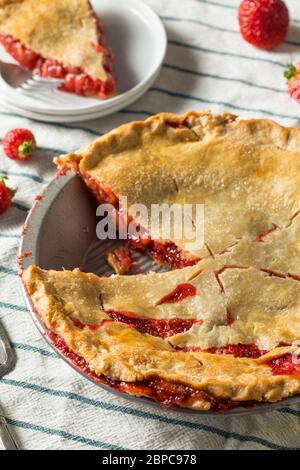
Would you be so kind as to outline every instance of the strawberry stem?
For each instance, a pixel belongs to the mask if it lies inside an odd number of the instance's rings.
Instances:
[[[287,70],[284,72],[284,76],[290,83],[296,77],[297,73],[297,68],[292,64],[288,64]]]
[[[14,197],[18,190],[17,188],[8,188],[9,192],[11,193],[12,197]]]
[[[31,154],[33,149],[33,141],[24,141],[18,148],[20,158],[25,157]]]
[[[16,193],[18,189],[16,188],[13,189],[8,187],[6,184],[6,180],[8,179],[7,176],[0,176],[0,183],[1,181],[4,185],[9,191],[12,196],[13,197]]]

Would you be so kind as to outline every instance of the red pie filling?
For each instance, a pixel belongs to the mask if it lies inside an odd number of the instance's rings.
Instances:
[[[117,197],[115,195],[109,188],[105,186],[96,179],[89,175],[82,175],[83,178],[86,184],[91,191],[94,196],[100,204],[104,203],[113,205],[116,209],[119,209],[119,201]]]
[[[183,268],[187,266],[191,266],[196,264],[200,260],[198,258],[189,259],[186,252],[181,249],[175,244],[171,242],[163,243],[156,241],[151,240],[149,247],[151,253],[154,259],[160,263],[165,264],[165,263],[175,268]]]
[[[286,277],[286,275],[282,273],[274,271],[269,269],[263,268],[262,268],[259,270],[267,274],[268,276],[273,277],[277,277],[285,279]]]
[[[232,314],[230,310],[228,309],[227,308],[226,324],[228,326],[230,326],[234,323],[235,319]]]
[[[143,319],[139,318],[133,313],[116,311],[111,309],[106,311],[113,321],[124,323],[133,328],[136,328],[139,332],[148,334],[154,336],[160,337],[164,339],[168,338],[177,334],[186,332],[196,323],[202,323],[202,320],[184,319],[161,319],[157,320],[153,319]],[[93,330],[99,329],[107,320],[103,321],[98,325],[91,325],[85,324],[76,319],[72,319],[73,324],[77,327],[82,329],[86,327]]]
[[[273,224],[271,228],[262,232],[258,234],[255,240],[257,242],[263,242],[265,237],[266,237],[275,230],[277,229],[277,225]]]
[[[190,296],[195,296],[197,292],[196,288],[194,285],[187,283],[182,283],[184,284],[179,284],[174,290],[165,296],[159,301],[157,305],[160,305],[166,303],[176,303]]]
[[[202,323],[202,320],[184,319],[161,319],[157,320],[153,319],[144,319],[129,317],[127,313],[113,311],[111,310],[107,312],[114,321],[118,321],[129,325],[135,328],[142,333],[146,333],[153,336],[157,336],[165,339],[180,333],[183,333],[187,331],[196,323]]]
[[[112,320],[122,322],[136,328],[141,332],[150,334],[154,336],[158,336],[164,339],[189,330],[195,323],[201,324],[202,320],[182,320],[178,319],[164,320],[151,320],[139,319],[133,314],[111,311],[106,312],[111,316]],[[190,347],[181,349],[186,352],[207,352],[213,354],[229,354],[235,357],[256,359],[267,353],[267,351],[259,349],[256,344],[239,344],[228,345],[224,347],[213,347],[204,349]],[[295,375],[300,374],[300,357],[295,358],[289,353],[266,361],[265,364],[271,367],[273,375]],[[75,326],[82,329],[87,327],[93,330],[99,329],[107,320],[100,323],[100,325],[86,325],[77,320],[72,319]]]
[[[271,367],[273,375],[300,375],[300,357],[294,357],[292,354],[288,353],[284,355],[267,361],[266,360],[265,364]]]
[[[125,323],[131,327],[135,328],[142,333],[146,333],[153,336],[157,336],[165,339],[174,335],[188,331],[195,323],[202,323],[202,320],[186,319],[181,319],[177,318],[173,319],[153,319],[139,318],[135,313],[119,311],[112,309],[107,309],[106,312],[111,318],[114,321]],[[162,299],[161,300],[158,305],[165,303],[175,303],[180,301],[189,296],[196,295],[196,288],[191,284],[179,284],[173,291]],[[82,329],[86,327],[95,330],[101,327],[107,320],[103,321],[98,325],[91,325],[85,324],[76,319],[71,319],[75,326]]]
[[[253,406],[254,402],[236,402],[226,398],[216,398],[204,392],[181,384],[171,383],[161,379],[154,378],[138,382],[129,382],[117,381],[95,374],[84,359],[75,353],[71,351],[63,339],[58,335],[48,330],[48,336],[55,347],[61,351],[63,355],[69,359],[79,370],[86,374],[92,379],[98,382],[109,386],[121,392],[125,392],[137,395],[143,395],[153,399],[168,408],[177,405],[191,406],[196,402],[200,400],[205,400],[211,404],[211,409],[216,412],[220,412],[228,410],[240,405],[247,407]]]
[[[0,35],[0,42],[8,53],[13,57],[25,68],[34,71],[43,77],[50,77],[60,79],[64,79],[64,83],[59,88],[60,90],[73,93],[84,96],[97,96],[104,99],[116,94],[115,83],[115,79],[113,74],[114,66],[114,58],[112,52],[100,44],[93,45],[98,52],[103,54],[102,62],[108,78],[104,81],[92,77],[86,73],[80,68],[67,65],[54,60],[47,59],[36,53],[16,39],[9,35]],[[99,39],[102,35],[100,26],[98,26],[99,34]]]
[[[188,119],[184,119],[182,122],[174,121],[166,121],[166,126],[176,129],[190,129],[190,125],[189,124]]]
[[[130,271],[134,264],[134,262],[131,256],[131,254],[128,248],[122,246],[120,247],[119,247],[114,250],[109,251],[107,254],[107,260],[108,264],[112,267],[117,274],[122,275],[126,274]]]
[[[89,329],[95,331],[102,327],[108,320],[103,320],[100,324],[96,325],[86,324],[77,319],[71,318],[72,322],[74,325],[76,327],[80,329],[88,328]]]
[[[266,353],[266,351],[260,350],[256,344],[242,344],[234,344],[223,347],[212,347],[205,350],[205,352],[216,354],[230,354],[235,357],[246,358],[250,358],[254,359],[259,357]]]
[[[162,243],[162,242],[152,240],[149,234],[148,234],[140,228],[141,236],[128,238],[129,246],[135,250],[148,251],[156,261],[163,264],[167,264],[174,268],[181,268],[194,265],[201,259],[199,258],[189,258],[188,253],[178,247],[175,243],[171,242]],[[124,225],[124,215],[119,204],[119,200],[111,190],[89,175],[82,175],[86,184],[92,192],[100,204],[104,203],[111,204],[115,207],[116,211],[115,215],[117,228]],[[129,216],[127,216],[127,225],[134,220]],[[139,227],[137,224],[137,230]]]

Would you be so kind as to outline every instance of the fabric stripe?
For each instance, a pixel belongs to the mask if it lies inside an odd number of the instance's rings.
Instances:
[[[21,173],[9,171],[1,169],[0,170],[0,174],[5,176],[9,176],[24,177],[28,178],[36,182],[41,183],[46,183],[47,181],[43,178],[34,174],[21,172]]]
[[[205,4],[215,6],[222,8],[230,9],[238,11],[238,7],[233,5],[228,5],[225,3],[219,3],[215,1],[209,0],[193,0],[196,1],[196,2]],[[292,18],[290,18],[293,23],[300,23],[300,20]]]
[[[18,276],[18,272],[15,270],[2,266],[0,266],[0,273],[8,274],[9,275]]]
[[[154,114],[148,111],[142,110],[136,110],[124,109],[120,111],[120,113],[127,114],[135,114],[146,115],[144,116],[149,117],[153,115]]]
[[[286,94],[288,90],[284,89],[280,89],[261,85],[241,79],[236,78],[232,77],[227,77],[201,72],[195,71],[174,65],[165,63],[163,68],[166,68],[180,72],[193,75],[196,76],[215,79],[223,81],[226,81],[239,83],[260,89],[271,91],[278,93],[282,93]]]
[[[15,342],[11,342],[11,345],[13,348],[25,351],[37,353],[41,355],[46,357],[50,357],[55,359],[59,359],[60,357],[54,352],[49,351],[32,345],[21,343]]]
[[[64,149],[59,149],[50,147],[38,146],[37,150],[39,151],[43,151],[56,154],[59,155],[69,153],[71,152]]]
[[[37,150],[38,151],[44,151],[57,154],[63,154],[68,152],[65,150],[58,149],[50,147],[45,147],[38,145]],[[0,143],[3,143],[3,138],[0,138]]]
[[[289,414],[295,416],[300,417],[300,411],[289,408],[283,408],[279,411],[282,413]]]
[[[215,1],[216,0],[193,0],[199,3],[208,4],[206,5],[211,5],[219,7],[224,8],[235,10],[238,10],[238,6],[232,5],[228,5],[224,3],[220,3]],[[300,20],[295,20],[292,18],[290,19],[293,21],[299,22]]]
[[[284,40],[283,43],[293,46],[298,47],[300,46],[300,43],[298,42],[293,41],[289,40]]]
[[[296,116],[281,114],[262,109],[253,109],[247,108],[229,103],[220,101],[208,100],[203,98],[172,91],[164,89],[157,87],[153,87],[149,90],[153,91],[163,93],[173,97],[185,99],[189,99],[195,101],[203,103],[218,105],[225,106],[229,108],[241,111],[251,112],[256,113],[260,113],[274,117],[289,119],[298,119],[298,117]],[[28,211],[29,209],[21,206],[21,205],[15,203],[15,207],[19,208],[21,210]],[[142,114],[152,115],[153,113],[146,111],[144,111],[138,114]],[[127,112],[131,112],[129,109]]]
[[[104,134],[102,133],[104,132],[97,131],[91,128],[81,126],[64,124],[62,123],[55,123],[55,124],[46,122],[45,125],[49,126],[49,124],[53,126],[54,127],[65,129],[74,130],[74,131],[78,130],[83,132],[91,134],[94,137],[98,137]]]
[[[214,1],[208,0],[195,0],[196,2],[200,3],[209,4],[207,5],[212,5],[229,9],[236,10],[237,10],[237,7],[232,5],[222,4]]]
[[[4,302],[0,301],[0,308],[13,310],[16,311],[20,311],[25,312],[23,311],[28,311],[28,309],[26,307],[14,304]]]
[[[198,51],[208,53],[214,54],[222,56],[227,56],[236,58],[241,59],[256,61],[268,63],[275,65],[277,65],[281,67],[286,68],[286,63],[281,62],[270,59],[263,58],[250,56],[224,51],[219,51],[215,49],[201,47],[173,39],[169,39],[168,42],[169,44]]]
[[[198,25],[207,27],[210,29],[216,30],[218,31],[232,33],[236,34],[240,34],[241,33],[237,30],[226,28],[211,24],[203,21],[190,18],[182,18],[171,16],[161,16],[160,14],[160,18],[164,21],[181,22],[191,23],[194,24],[198,24]]]
[[[28,212],[29,210],[29,208],[19,203],[15,202],[12,203],[12,207],[13,207],[19,210],[24,212]]]
[[[153,87],[149,90],[157,92],[168,95],[176,98],[187,99],[194,101],[198,101],[198,102],[211,104],[225,106],[229,108],[241,111],[251,112],[256,113],[260,113],[275,117],[291,119],[300,119],[296,116],[289,115],[279,114],[269,111],[261,109],[252,109],[243,107],[229,103],[220,101],[209,100],[191,95],[175,92],[164,89],[157,87]]]
[[[55,435],[63,438],[69,440],[92,446],[98,448],[112,450],[128,450],[119,446],[88,438],[61,430],[51,428],[42,426],[27,422],[6,418],[7,422],[11,425],[17,427],[34,431],[50,435]]]
[[[102,133],[98,131],[96,131],[90,128],[81,126],[71,125],[60,123],[52,123],[41,121],[36,121],[33,119],[29,119],[23,116],[16,113],[10,112],[0,112],[0,116],[16,117],[19,118],[24,119],[35,122],[38,124],[42,124],[55,128],[59,128],[73,130],[77,130],[89,133],[94,136],[98,136],[98,137],[103,134]]]
[[[5,238],[9,239],[10,238],[15,239],[19,239],[20,237],[20,235],[14,234],[1,234],[0,232],[0,238]]]
[[[43,356],[47,357],[51,357],[56,359],[60,359],[59,358],[58,354],[49,351],[32,345],[21,343],[15,342],[11,342],[11,346],[16,349],[17,349],[30,352],[38,353]]]
[[[164,21],[183,22],[195,24],[206,27],[213,30],[228,33],[241,35],[239,29],[234,29],[226,28],[209,23],[191,18],[182,18],[171,16],[160,16],[160,18]],[[288,40],[284,40],[283,43],[297,47],[299,47],[300,43],[293,41]]]
[[[104,132],[96,131],[93,130],[88,128],[82,127],[75,127],[70,125],[58,123],[52,124],[54,123],[44,123],[40,121],[36,122],[39,123],[46,124],[55,128],[60,128],[74,130],[78,130],[92,134],[95,137],[100,137],[105,134]],[[15,117],[28,120],[26,117],[16,114],[12,112],[0,112],[0,116]],[[119,113],[116,114],[120,114],[126,112],[124,109],[117,112]],[[69,151],[63,150],[61,151],[56,152],[58,153],[66,153]],[[145,112],[143,111],[139,113],[142,114],[147,114],[152,115],[151,113]],[[46,148],[44,147],[44,149],[48,149]],[[55,149],[51,149],[52,151]]]
[[[289,448],[278,445],[263,438],[251,435],[245,436],[232,431],[226,431],[222,429],[207,425],[167,417],[148,412],[130,408],[119,405],[115,405],[82,396],[75,393],[52,389],[27,382],[2,378],[0,382],[5,385],[13,386],[25,389],[33,390],[40,393],[78,401],[97,408],[119,412],[134,416],[177,426],[182,426],[191,429],[201,430],[207,432],[220,436],[226,439],[234,439],[243,442],[253,442],[271,449],[281,449],[288,450]]]

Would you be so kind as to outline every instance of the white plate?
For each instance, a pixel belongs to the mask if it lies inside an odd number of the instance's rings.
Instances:
[[[157,76],[162,64],[166,51],[167,43],[166,32],[158,16],[145,4],[140,0],[91,0],[95,12],[104,20],[108,34],[108,43],[116,55],[116,68],[118,92],[117,96],[103,101],[92,98],[85,98],[72,94],[55,91],[49,98],[29,97],[19,93],[17,97],[19,107],[29,112],[58,116],[70,116],[73,122],[92,118],[75,116],[73,114],[89,114],[103,111],[106,115],[124,107],[135,100],[149,88]],[[0,93],[7,103],[14,107],[16,103],[16,90],[9,86],[1,80]]]
[[[144,94],[149,87],[156,79],[161,69],[158,69],[157,73],[152,78],[150,85],[148,83],[145,88],[141,88],[138,92],[137,95],[128,97],[122,104],[118,103],[106,109],[100,109],[100,110],[88,113],[82,113],[70,115],[63,115],[45,114],[38,112],[29,110],[16,106],[7,101],[5,94],[4,96],[0,94],[0,101],[5,107],[7,109],[21,116],[22,116],[39,121],[45,122],[58,123],[70,123],[81,122],[95,119],[103,117],[111,114],[116,112],[125,107],[136,100]]]

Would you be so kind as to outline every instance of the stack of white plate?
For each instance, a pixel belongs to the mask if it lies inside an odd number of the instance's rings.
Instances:
[[[95,11],[104,22],[108,33],[108,43],[116,56],[116,68],[118,95],[107,100],[102,100],[83,97],[55,90],[45,92],[38,88],[33,92],[25,93],[9,84],[0,76],[0,99],[6,108],[20,115],[42,121],[51,122],[76,122],[89,120],[105,116],[114,113],[127,106],[139,98],[146,92],[156,79],[160,71],[166,51],[167,41],[165,30],[158,16],[145,4],[140,0],[100,0],[92,0],[92,5]],[[1,47],[0,54],[0,60],[7,61],[9,57]]]

